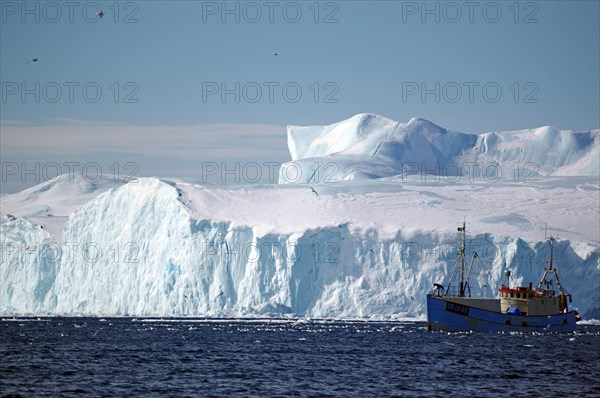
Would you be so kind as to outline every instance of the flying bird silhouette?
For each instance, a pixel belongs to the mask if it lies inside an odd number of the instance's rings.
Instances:
[[[219,288],[219,292],[217,296],[215,297],[215,301],[224,294],[224,292],[222,288],[223,288],[223,285],[220,285]]]
[[[103,17],[105,14],[102,9],[101,9],[97,11],[96,14],[99,18],[103,18]]]
[[[24,65],[28,64],[29,63],[34,62],[34,63],[38,62],[40,57],[45,54],[41,54],[41,55],[34,57],[25,62]]]

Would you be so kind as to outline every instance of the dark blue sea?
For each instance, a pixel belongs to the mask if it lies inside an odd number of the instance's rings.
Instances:
[[[538,396],[543,397],[600,397],[600,326],[579,326],[576,333],[547,335],[455,333],[434,333],[426,331],[424,322],[404,322],[154,319],[107,318],[5,318],[0,321],[0,397],[136,397],[275,397],[308,396],[486,397]]]

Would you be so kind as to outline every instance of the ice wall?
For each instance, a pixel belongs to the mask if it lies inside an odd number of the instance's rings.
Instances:
[[[351,231],[347,224],[299,231],[295,233],[258,235],[254,227],[194,218],[182,199],[186,195],[176,184],[152,178],[147,178],[106,191],[73,212],[66,222],[60,240],[52,242],[47,231],[22,218],[1,223],[2,261],[0,265],[0,313],[5,314],[38,314],[162,316],[295,316],[349,318],[390,318],[406,316],[424,316],[425,296],[435,282],[446,281],[457,260],[457,235],[423,232],[408,236],[399,231],[395,238],[380,238],[376,230]],[[538,282],[548,250],[543,243],[490,235],[478,235],[469,237],[467,252],[477,249],[483,261],[474,268],[471,284],[473,291],[483,291],[492,296],[504,277],[504,269],[511,268],[516,283]],[[594,246],[562,240],[555,248],[555,262],[561,271],[561,280],[576,298],[575,304],[585,318],[600,317],[600,293],[596,287],[600,277],[600,251]]]

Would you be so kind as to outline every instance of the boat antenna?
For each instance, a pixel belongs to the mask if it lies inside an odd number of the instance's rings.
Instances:
[[[460,267],[459,278],[460,282],[459,287],[459,297],[464,297],[464,288],[465,290],[464,282],[465,260],[465,244],[466,224],[463,220],[463,226],[458,228],[458,230],[461,234],[460,258]]]
[[[550,250],[550,257],[548,262],[549,264],[549,270],[551,271],[553,268],[553,242],[554,238],[551,236],[548,238]]]

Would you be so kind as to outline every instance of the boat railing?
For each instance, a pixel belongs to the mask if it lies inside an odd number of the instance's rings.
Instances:
[[[460,296],[460,290],[458,286],[455,286],[445,287],[437,283],[435,285],[434,283],[434,287],[429,293],[429,295],[436,296],[436,297],[449,296]]]
[[[445,291],[445,295],[448,296],[460,296],[460,288],[457,286],[449,286],[451,287],[446,287]]]

